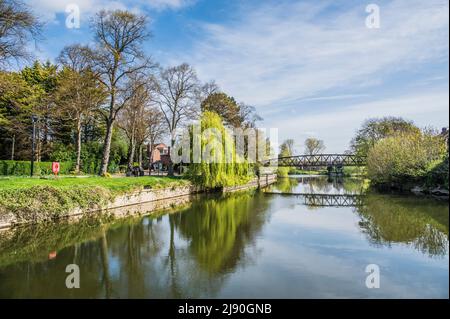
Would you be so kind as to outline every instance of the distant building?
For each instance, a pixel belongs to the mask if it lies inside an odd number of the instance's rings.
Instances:
[[[154,169],[166,170],[171,162],[169,148],[166,144],[162,143],[159,143],[152,146],[150,144],[147,146],[147,150],[149,155],[151,167]]]

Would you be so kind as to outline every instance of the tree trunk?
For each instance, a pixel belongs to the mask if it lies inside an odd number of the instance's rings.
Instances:
[[[12,162],[14,160],[15,146],[15,135],[14,133],[12,139],[11,154],[11,158]]]
[[[171,159],[171,154],[170,154],[173,150],[175,143],[175,139],[171,139],[171,146],[169,152],[169,163],[168,172],[168,176],[174,176],[174,170],[173,163]]]
[[[101,175],[101,176],[106,174],[107,172],[109,161],[111,145],[113,129],[113,124],[115,123],[111,120],[108,120],[107,123],[106,133],[105,140],[103,148],[103,153],[100,170],[99,174]]]
[[[78,174],[80,172],[81,156],[81,118],[78,118],[77,121],[77,128],[76,132],[77,136],[76,149],[77,154],[75,172]]]
[[[109,265],[108,246],[105,229],[102,230],[102,235],[100,241],[101,258],[103,273],[103,282],[105,286],[105,295],[106,299],[107,299],[111,298],[111,294],[112,288],[109,270]]]
[[[36,161],[39,162],[41,161],[41,148],[42,146],[40,134],[40,128],[38,127],[36,127],[36,138],[35,136],[36,142]]]
[[[148,155],[149,159],[149,175],[151,175],[151,171],[153,162],[153,146],[155,142],[154,138],[152,137],[150,138],[149,153]]]
[[[142,163],[143,159],[142,152],[143,151],[142,148],[142,142],[138,147],[138,161],[140,169],[143,169]]]
[[[130,142],[130,146],[128,160],[128,164],[127,164],[129,172],[130,171],[132,171],[134,162],[135,152],[136,145],[134,136],[132,136]]]

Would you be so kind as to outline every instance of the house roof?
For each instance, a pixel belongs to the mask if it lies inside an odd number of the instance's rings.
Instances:
[[[157,148],[159,146],[163,146],[161,147],[167,148],[167,145],[164,143],[155,143],[157,144],[153,144],[153,148]]]

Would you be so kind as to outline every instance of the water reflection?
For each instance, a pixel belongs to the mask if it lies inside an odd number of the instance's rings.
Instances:
[[[300,198],[251,192],[221,196],[213,195],[196,197],[190,203],[167,214],[118,220],[83,220],[76,224],[65,223],[20,229],[0,234],[0,298],[28,297],[35,298],[63,297],[74,298],[162,298],[243,297],[404,297],[413,292],[415,297],[428,296],[441,297],[448,293],[448,204],[419,198],[361,193],[364,184],[358,179],[330,180],[323,178],[302,177],[281,180],[269,190],[276,192],[305,193],[316,201],[304,203]],[[378,263],[389,265],[383,274],[388,285],[382,290],[368,292],[360,279],[355,279],[355,275],[372,261],[375,255]],[[72,263],[79,265],[81,270],[81,289],[65,289],[65,266]],[[317,205],[317,199],[326,196],[337,198],[357,198],[362,201],[352,205]],[[422,285],[421,289],[414,290],[406,275],[413,276]],[[401,270],[402,276],[390,270],[407,264],[409,268]],[[343,271],[337,271],[336,264],[343,267]]]
[[[330,177],[326,176],[305,176],[299,175],[285,178],[280,178],[277,183],[266,189],[267,192],[291,193],[310,194],[340,194],[344,195],[361,194],[365,192],[365,185],[364,180],[357,178]]]
[[[264,223],[268,200],[258,193],[243,193],[225,197],[215,196],[202,197],[193,201],[189,207],[175,213],[159,217],[132,218],[128,220],[93,224],[85,220],[75,225],[61,224],[51,232],[44,232],[42,227],[22,229],[0,243],[0,288],[0,297],[24,296],[29,297],[85,297],[116,298],[120,297],[137,298],[149,297],[158,298],[194,298],[204,296],[214,296],[219,289],[226,275],[253,258],[251,250],[245,251],[251,244]],[[64,288],[65,264],[77,263],[83,271],[82,290],[69,290]],[[39,286],[45,281],[56,282],[60,285],[47,285],[44,292]],[[56,258],[52,260],[47,259],[48,251],[58,250]],[[78,243],[83,240],[74,234],[78,232],[86,235],[86,242]],[[201,287],[192,283],[202,283]],[[23,273],[30,274],[24,278]]]
[[[280,193],[286,196],[295,195],[303,205],[307,205],[311,208],[324,207],[354,207],[361,220],[357,223],[361,230],[367,237],[371,244],[383,246],[390,246],[395,243],[399,243],[409,245],[429,256],[445,256],[448,252],[448,225],[449,207],[447,203],[436,201],[432,199],[408,196],[383,195],[365,192],[364,180],[353,178],[333,178],[321,176],[298,177],[284,178],[266,190],[267,193]]]
[[[267,200],[262,199],[260,193],[249,193],[238,196],[230,196],[227,198],[211,198],[206,203],[200,202],[195,202],[187,214],[178,214],[174,221],[181,234],[189,243],[189,251],[194,255],[198,262],[198,265],[210,273],[225,273],[230,271],[235,268],[238,261],[244,258],[244,248],[250,244],[265,222],[265,211],[267,207]]]
[[[448,204],[423,198],[370,194],[364,197],[363,205],[359,206],[356,211],[361,218],[359,226],[372,244],[390,246],[394,243],[403,243],[411,246],[425,254],[432,256],[443,256],[448,254],[449,210]]]

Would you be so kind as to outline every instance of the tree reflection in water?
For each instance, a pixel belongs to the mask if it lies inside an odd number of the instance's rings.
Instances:
[[[292,193],[323,194],[362,194],[365,190],[365,185],[363,180],[358,178],[345,178],[339,177],[317,176],[293,176],[285,178],[279,178],[276,184],[269,187],[267,191],[271,192]]]
[[[282,210],[299,223],[308,217],[296,201],[282,199],[279,195],[269,196],[257,191],[225,195],[201,195],[183,208],[179,207],[164,215],[131,218],[123,220],[89,221],[83,220],[76,224],[64,223],[19,229],[0,236],[0,297],[123,298],[195,298],[220,296],[227,280],[231,281],[234,274],[257,265],[263,255],[259,249],[266,249],[265,245],[257,245],[257,239],[263,237],[270,244],[291,247],[288,242],[279,241],[281,237],[269,237],[262,229],[273,222],[267,217],[276,216]],[[358,227],[372,245],[379,246],[403,245],[432,257],[448,257],[448,204],[422,198],[373,194],[365,194],[355,207],[342,207],[336,209],[358,215],[359,223],[349,227]],[[327,181],[327,177],[303,177],[291,179],[282,179],[270,189],[282,192],[297,192],[348,195],[361,194],[362,180],[348,179]],[[72,263],[79,264],[81,272],[81,289],[67,289],[64,284],[66,276],[65,267]],[[319,209],[308,214],[341,212],[334,209]],[[56,258],[48,259],[48,253],[57,251]],[[291,240],[287,235],[283,240]]]
[[[364,192],[364,184],[362,180],[357,178],[328,178],[324,176],[281,178],[278,183],[270,188],[269,191],[278,191],[282,193],[301,193],[323,195],[337,193],[345,195],[359,194],[363,195],[354,209],[361,219],[358,224],[362,231],[367,237],[370,243],[381,246],[390,246],[394,244],[403,244],[410,245],[419,251],[430,256],[445,256],[448,252],[448,224],[449,208],[448,203],[437,201],[433,199],[407,196],[384,195]],[[309,210],[318,210],[321,208],[310,204]]]
[[[213,197],[203,202],[194,202],[190,210],[178,215],[176,223],[181,235],[189,240],[189,250],[196,258],[200,267],[211,274],[226,273],[234,269],[240,260],[244,260],[250,256],[245,256],[244,249],[251,244],[257,234],[261,229],[265,221],[266,215],[267,202],[260,193],[243,193],[243,194],[220,197]]]
[[[377,245],[385,245],[389,246],[395,243],[400,243],[410,245],[421,252],[430,256],[443,256],[447,254],[448,250],[448,226],[449,206],[445,203],[423,198],[400,196],[370,194],[364,197],[363,205],[357,208],[356,211],[361,218],[359,226],[370,242]],[[446,210],[445,214],[441,213]]]

